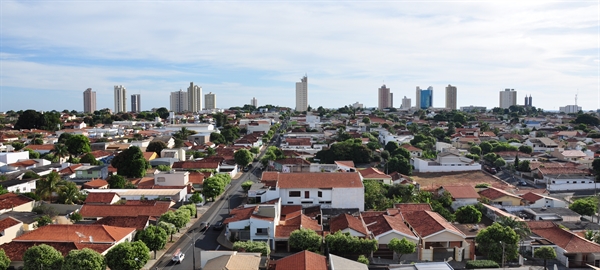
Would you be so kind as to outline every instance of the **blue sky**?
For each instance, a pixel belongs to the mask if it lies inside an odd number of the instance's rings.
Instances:
[[[510,87],[518,91],[518,103],[523,104],[524,95],[533,95],[533,106],[551,110],[574,103],[578,92],[578,103],[585,111],[600,108],[599,27],[600,9],[597,1],[546,2],[542,1],[383,1],[376,2],[358,1],[331,2],[301,1],[20,1],[1,0],[0,5],[0,111],[28,109],[47,110],[83,110],[82,92],[90,87],[97,92],[97,107],[113,109],[113,85],[125,85],[129,95],[141,93],[142,110],[169,106],[169,92],[186,89],[191,81],[203,87],[203,93],[216,93],[218,107],[225,108],[249,104],[252,97],[257,97],[259,105],[270,104],[295,107],[295,84],[304,74],[308,74],[309,105],[330,108],[341,107],[358,101],[369,107],[377,105],[377,90],[384,82],[394,94],[394,105],[399,108],[403,95],[415,100],[415,87],[434,87],[434,107],[444,107],[444,86],[451,84],[458,87],[458,106],[478,105],[490,108],[498,106],[499,91]]]

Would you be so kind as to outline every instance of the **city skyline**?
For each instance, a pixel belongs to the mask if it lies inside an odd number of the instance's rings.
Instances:
[[[168,106],[167,94],[186,88],[191,80],[207,91],[218,94],[221,108],[245,105],[254,96],[263,103],[295,108],[294,85],[300,74],[311,74],[309,106],[314,107],[338,108],[359,101],[367,107],[377,107],[377,99],[372,90],[384,83],[396,93],[395,108],[399,105],[402,96],[416,100],[413,90],[416,85],[430,85],[437,89],[432,106],[438,108],[445,107],[444,87],[449,84],[458,86],[457,107],[470,106],[498,107],[497,93],[507,88],[518,90],[517,104],[523,105],[523,96],[535,96],[534,106],[548,110],[575,104],[575,93],[579,98],[578,103],[585,111],[598,109],[599,88],[598,29],[598,2],[543,3],[461,2],[441,1],[433,3],[401,2],[360,2],[328,3],[296,2],[273,3],[187,2],[112,2],[98,1],[76,2],[24,2],[7,0],[1,2],[0,35],[0,111],[33,109],[40,110],[83,110],[80,92],[91,87],[97,94],[97,108],[113,108],[113,85],[124,85],[132,92],[143,91],[142,110]],[[37,99],[23,99],[24,96],[44,97]]]

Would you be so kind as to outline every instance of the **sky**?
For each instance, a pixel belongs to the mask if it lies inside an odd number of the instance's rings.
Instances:
[[[557,110],[562,106],[577,104],[587,110],[600,109],[600,7],[597,1],[260,1],[21,1],[1,0],[0,5],[0,111],[33,109],[38,110],[83,110],[83,91],[90,87],[97,92],[97,109],[114,108],[114,85],[125,85],[128,95],[141,94],[142,110],[169,106],[170,92],[185,90],[192,81],[203,88],[203,93],[216,93],[217,108],[248,105],[254,96],[260,105],[269,104],[295,108],[295,83],[308,74],[308,104],[313,107],[337,108],[357,102],[376,108],[378,88],[385,84],[394,95],[394,107],[400,107],[404,95],[415,103],[415,88],[433,86],[433,107],[445,107],[445,87],[450,84],[458,88],[457,106],[485,106],[489,109],[499,106],[499,92],[508,87],[517,91],[517,104],[524,104],[524,95],[532,95],[533,106],[547,110]]]

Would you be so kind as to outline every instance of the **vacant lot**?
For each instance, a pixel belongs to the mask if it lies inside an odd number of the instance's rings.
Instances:
[[[503,189],[514,188],[514,186],[505,183],[493,176],[487,174],[481,171],[472,171],[474,172],[436,173],[416,173],[411,176],[417,183],[419,183],[422,190],[433,190],[438,188],[443,185],[469,185],[474,186],[481,183],[487,183],[497,188]]]

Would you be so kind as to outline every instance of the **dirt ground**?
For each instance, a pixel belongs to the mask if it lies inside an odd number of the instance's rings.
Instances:
[[[413,180],[420,184],[420,188],[423,190],[433,190],[438,188],[443,185],[469,185],[474,186],[481,183],[487,183],[497,188],[504,189],[514,188],[514,186],[508,184],[491,175],[485,173],[481,171],[474,171],[470,172],[460,172],[420,173],[415,173],[411,176]]]

